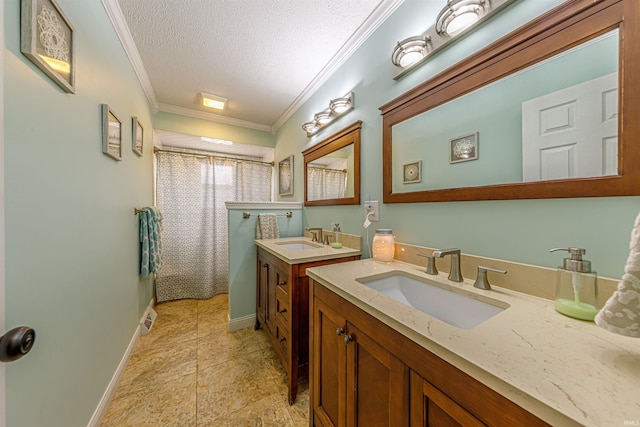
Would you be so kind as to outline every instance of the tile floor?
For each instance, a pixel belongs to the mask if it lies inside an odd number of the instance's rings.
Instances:
[[[301,380],[296,403],[290,407],[287,402],[286,374],[265,333],[261,330],[255,331],[251,328],[227,333],[228,295],[219,295],[207,301],[185,300],[163,303],[155,306],[158,316],[150,334],[139,339],[102,423],[102,427],[151,426],[227,426],[231,427],[254,426],[308,426],[309,405],[308,382]]]

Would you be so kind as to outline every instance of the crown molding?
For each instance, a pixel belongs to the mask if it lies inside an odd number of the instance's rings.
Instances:
[[[200,119],[247,128],[273,133],[273,127],[271,126],[259,123],[242,120],[207,112],[200,111],[168,104],[158,104],[158,111],[175,114]]]
[[[274,132],[278,130],[320,87],[324,83],[334,74],[337,70],[368,38],[405,0],[382,0],[376,9],[371,13],[367,19],[346,42],[311,82],[291,104],[273,126]]]
[[[103,6],[132,65],[149,103],[154,111],[158,110],[159,103],[156,96],[141,58],[128,27],[117,0],[102,0]]]

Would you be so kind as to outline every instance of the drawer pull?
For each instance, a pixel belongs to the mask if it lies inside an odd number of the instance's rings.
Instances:
[[[336,335],[339,336],[343,335],[345,331],[343,328],[338,327],[336,330]]]

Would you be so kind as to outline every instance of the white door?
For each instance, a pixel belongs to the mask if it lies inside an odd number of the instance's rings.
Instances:
[[[5,243],[4,222],[4,94],[3,90],[4,86],[4,76],[3,72],[4,66],[4,49],[0,49],[0,335],[4,334],[5,328],[5,251],[4,247]],[[0,427],[6,427],[6,409],[5,386],[5,368],[3,363],[0,363],[0,415]],[[5,46],[4,39],[4,3],[0,7],[0,46]]]
[[[522,107],[522,143],[523,181],[533,181],[611,175],[618,175],[617,147],[618,113],[618,72],[523,102]]]

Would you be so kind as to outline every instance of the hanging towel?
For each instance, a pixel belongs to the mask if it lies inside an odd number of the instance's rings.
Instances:
[[[630,251],[621,281],[619,283],[617,289],[611,297],[606,303],[604,307],[595,317],[595,323],[599,326],[612,332],[627,336],[640,338],[640,213],[635,221],[634,227],[631,233]]]
[[[275,239],[279,238],[279,232],[278,227],[277,218],[275,214],[259,214],[258,217],[256,229],[256,239]]]
[[[140,266],[140,274],[147,277],[149,273],[157,273],[162,265],[161,225],[162,216],[159,210],[153,207],[146,207],[138,214],[139,222],[139,239],[141,247]]]

